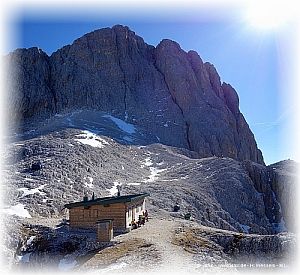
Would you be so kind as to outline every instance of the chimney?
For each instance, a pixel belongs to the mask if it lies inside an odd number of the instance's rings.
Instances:
[[[93,191],[92,198],[93,201],[95,199],[95,195]]]
[[[86,193],[83,198],[84,203],[85,202],[88,201],[88,195]]]
[[[117,190],[118,190],[117,195],[118,197],[122,194],[120,194],[121,190],[121,185],[117,185]]]

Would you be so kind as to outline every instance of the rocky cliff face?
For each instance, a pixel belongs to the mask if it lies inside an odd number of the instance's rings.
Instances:
[[[299,181],[299,172],[298,164],[291,160],[284,160],[267,167],[272,171],[271,182],[272,189],[273,189],[276,196],[277,197],[281,207],[281,212],[287,228],[291,231],[296,232],[297,219],[294,218],[297,216],[296,210],[297,208],[297,188],[297,184]]]
[[[294,222],[296,203],[296,194],[295,190],[297,190],[296,186],[297,178],[297,164],[293,161],[285,160],[266,167],[250,161],[244,161],[243,164],[251,179],[257,192],[261,193],[264,203],[264,207],[266,216],[271,224],[273,224],[274,228],[279,232],[288,228],[289,231],[295,231],[295,220]]]
[[[55,114],[84,108],[104,111],[132,123],[140,126],[157,136],[158,141],[164,144],[188,149],[198,152],[198,157],[225,156],[240,160],[248,159],[263,165],[263,157],[257,146],[253,135],[239,109],[239,101],[237,93],[229,84],[221,83],[219,75],[213,65],[203,62],[195,51],[184,52],[177,43],[169,40],[164,40],[156,47],[148,45],[142,39],[126,27],[114,26],[89,33],[78,39],[71,45],[63,47],[49,57],[43,52],[36,48],[17,50],[6,57],[11,66],[7,76],[10,112],[17,114],[19,119],[24,120],[43,118]]]
[[[22,121],[32,117],[46,117],[54,113],[55,113],[55,106],[54,97],[50,89],[51,68],[49,62],[49,57],[42,51],[37,48],[32,48],[28,49],[18,49],[9,55],[6,60],[8,64],[5,77],[7,85],[7,97],[6,112],[11,121],[17,120]]]

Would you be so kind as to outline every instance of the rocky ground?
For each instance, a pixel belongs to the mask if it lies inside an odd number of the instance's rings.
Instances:
[[[241,162],[225,157],[196,158],[196,154],[191,151],[159,144],[156,137],[135,126],[105,113],[83,111],[54,117],[33,128],[27,125],[22,134],[16,135],[4,153],[4,207],[2,211],[7,230],[4,235],[4,252],[10,266],[33,268],[42,268],[50,266],[55,269],[93,270],[98,267],[107,271],[112,270],[129,271],[136,262],[141,262],[142,267],[150,271],[160,270],[167,271],[177,270],[194,271],[208,269],[225,271],[229,268],[231,273],[233,264],[246,261],[243,257],[247,251],[254,255],[253,264],[258,263],[257,256],[268,254],[266,264],[289,263],[285,255],[293,246],[296,241],[292,233],[271,234],[287,231],[281,201],[288,205],[284,191],[293,190],[295,174],[293,169],[288,170],[288,178],[283,175],[284,167],[282,163],[269,168],[250,162]],[[66,225],[57,226],[65,216],[64,203],[81,200],[86,192],[90,197],[94,191],[96,197],[114,195],[118,184],[122,185],[122,194],[145,192],[151,193],[147,206],[153,218],[146,226],[130,233],[116,237],[112,247],[104,248],[95,242],[95,232],[86,232],[70,231]],[[191,213],[193,221],[184,221],[185,213]],[[179,212],[173,212],[174,204],[180,204]],[[263,251],[262,247],[267,247],[267,251]],[[277,168],[281,173],[277,174]]]
[[[293,234],[285,233],[278,235],[259,235],[236,233],[204,226],[192,220],[186,220],[172,217],[169,213],[162,211],[153,215],[145,225],[128,233],[115,236],[111,243],[102,245],[95,240],[95,232],[91,230],[78,230],[70,229],[67,225],[63,225],[56,219],[40,219],[34,222],[26,223],[22,226],[23,237],[18,245],[16,257],[18,261],[11,270],[15,271],[26,270],[51,271],[51,272],[72,270],[81,273],[97,273],[104,274],[110,272],[114,274],[126,274],[133,270],[137,273],[156,273],[173,274],[177,272],[181,274],[216,273],[237,273],[241,271],[255,271],[259,270],[278,271],[286,271],[292,268],[294,263],[291,253],[295,253],[295,238]]]

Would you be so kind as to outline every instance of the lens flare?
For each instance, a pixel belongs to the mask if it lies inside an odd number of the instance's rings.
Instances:
[[[289,1],[254,1],[247,7],[247,12],[246,19],[250,26],[259,30],[263,31],[267,31],[278,30],[286,26],[292,17],[293,13],[293,5],[290,4]]]

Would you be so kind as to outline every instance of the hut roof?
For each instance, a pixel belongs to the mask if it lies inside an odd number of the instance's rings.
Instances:
[[[101,205],[104,205],[118,203],[133,202],[139,200],[148,196],[150,196],[150,194],[148,193],[143,193],[139,194],[135,194],[120,196],[105,197],[99,198],[92,200],[83,201],[66,204],[65,203],[64,207],[69,209],[72,208],[82,206]]]

